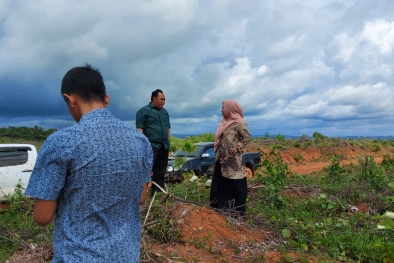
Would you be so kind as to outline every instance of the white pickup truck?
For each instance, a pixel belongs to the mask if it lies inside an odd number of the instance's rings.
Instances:
[[[26,188],[29,181],[30,176],[33,169],[36,161],[37,155],[36,147],[34,145],[26,144],[0,144],[0,201],[4,201],[6,199],[5,196],[14,192],[16,186],[20,180],[24,188]]]

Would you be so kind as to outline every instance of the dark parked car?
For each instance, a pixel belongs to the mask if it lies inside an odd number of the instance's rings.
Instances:
[[[211,176],[212,174],[207,171],[208,167],[215,161],[214,142],[202,142],[193,144],[197,147],[195,151],[191,153],[184,152],[180,149],[169,157],[166,175],[166,181],[178,181],[183,180],[182,173],[192,171],[198,176],[205,174]],[[246,168],[246,174],[247,178],[253,177],[256,168],[260,166],[261,161],[261,157],[259,152],[246,152],[243,156]],[[175,159],[178,157],[185,158],[185,163],[179,168],[175,163]]]

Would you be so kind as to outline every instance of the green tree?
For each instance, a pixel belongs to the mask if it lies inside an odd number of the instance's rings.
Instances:
[[[187,152],[189,156],[190,155],[197,149],[197,146],[190,142],[185,142],[183,146],[182,145],[182,150],[183,152]],[[191,170],[193,169],[192,166],[191,160],[190,162]]]
[[[316,132],[313,133],[313,139],[317,142],[322,141],[326,139],[327,139],[327,137],[320,133],[316,131]]]

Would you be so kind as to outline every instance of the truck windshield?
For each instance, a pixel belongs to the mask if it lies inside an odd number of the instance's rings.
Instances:
[[[173,157],[198,157],[203,149],[204,147],[204,145],[196,145],[197,147],[195,151],[191,153],[185,152],[181,150],[181,149],[175,152],[172,156]]]

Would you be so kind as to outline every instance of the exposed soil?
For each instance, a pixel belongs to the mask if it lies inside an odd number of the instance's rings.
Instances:
[[[186,258],[192,262],[198,259],[198,262],[245,262],[248,255],[261,255],[266,246],[264,237],[265,233],[261,230],[257,231],[246,227],[243,222],[236,219],[228,219],[208,208],[196,206],[191,204],[179,203],[172,216],[175,220],[180,230],[180,238],[182,242],[171,244],[153,244],[153,250],[162,255],[166,255],[172,260]]]
[[[345,142],[343,145],[335,147],[315,148],[310,147],[308,148],[292,148],[280,150],[275,150],[286,164],[287,163],[292,173],[303,175],[321,171],[325,166],[330,164],[333,156],[340,157],[342,165],[357,164],[359,156],[367,155],[372,156],[377,163],[381,163],[385,154],[393,154],[393,149],[389,148],[384,148],[379,151],[374,151],[358,147],[353,147]],[[248,152],[259,151],[259,149],[260,145],[252,144],[247,149]],[[266,153],[271,151],[267,148],[260,148],[260,149]],[[297,157],[300,159],[297,161]]]
[[[185,262],[180,259],[189,260],[186,262],[226,262],[230,263],[247,262],[265,262],[269,263],[278,262],[285,257],[295,260],[301,256],[294,253],[285,254],[272,250],[282,241],[272,238],[272,233],[268,232],[263,229],[254,229],[245,225],[244,221],[225,216],[210,209],[205,207],[195,206],[191,204],[179,203],[176,208],[172,216],[176,220],[177,225],[180,229],[180,236],[181,242],[170,244],[152,244],[151,248],[154,252],[156,256],[160,255],[162,262]],[[303,262],[325,262],[320,259],[303,255]],[[154,258],[151,262],[155,262]]]
[[[191,262],[277,262],[290,257],[297,263],[297,258],[301,256],[294,253],[285,254],[272,250],[277,244],[271,233],[266,232],[262,229],[253,229],[245,225],[244,221],[223,216],[209,208],[183,203],[179,203],[171,216],[175,221],[180,230],[180,236],[181,242],[170,244],[146,244],[146,240],[143,240],[143,245],[149,247],[151,262],[186,262],[181,260],[187,259]],[[373,156],[376,162],[382,162],[384,154],[392,154],[394,150],[387,148],[376,152],[358,147],[353,147],[346,143],[338,147],[316,148],[293,148],[281,150],[277,150],[284,162],[288,164],[292,174],[308,174],[321,171],[325,166],[329,165],[333,156],[339,157],[342,164],[358,164],[358,156],[367,155]],[[51,246],[36,249],[37,253],[27,249],[18,251],[5,262],[45,262],[51,254]],[[250,145],[247,151],[257,151],[261,150],[267,153],[271,150],[264,148],[260,149],[261,145]],[[369,213],[369,205],[361,204],[356,206],[358,212]],[[303,256],[302,262],[329,262],[319,259]],[[41,261],[36,261],[37,254],[41,254]]]

